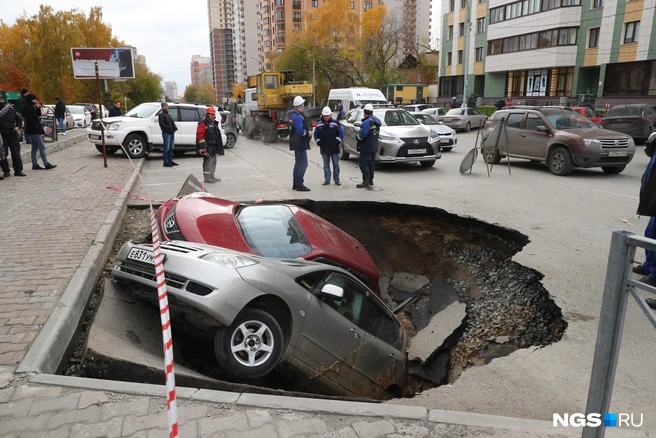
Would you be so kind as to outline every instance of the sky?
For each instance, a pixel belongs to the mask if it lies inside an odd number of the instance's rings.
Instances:
[[[103,22],[111,26],[113,35],[130,46],[136,47],[140,55],[144,55],[150,70],[164,77],[163,81],[176,81],[179,95],[184,93],[185,87],[191,83],[190,70],[190,62],[193,55],[209,56],[209,36],[207,12],[207,0],[160,0],[156,2],[141,0],[117,0],[97,2],[74,0],[0,0],[0,18],[6,25],[12,25],[25,12],[29,18],[37,13],[41,4],[46,4],[58,11],[66,11],[76,8],[87,14],[92,6],[101,6],[103,11]]]

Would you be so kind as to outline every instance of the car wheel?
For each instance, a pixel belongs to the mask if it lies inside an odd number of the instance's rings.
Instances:
[[[429,161],[421,161],[420,163],[422,167],[433,167],[436,161],[437,160],[431,160]]]
[[[605,173],[610,174],[618,174],[622,172],[626,167],[626,165],[621,165],[623,166],[602,166],[602,169]]]
[[[346,153],[343,143],[344,142],[340,142],[339,147],[340,160],[348,160],[350,155],[347,151]]]
[[[236,143],[236,136],[232,133],[227,133],[226,135],[227,141],[225,147],[229,149],[234,147]]]
[[[483,150],[482,157],[484,161],[488,164],[498,164],[500,161],[501,157],[499,151],[497,147],[484,147]]]
[[[452,150],[452,147],[442,147],[441,150],[445,152],[448,152]]]
[[[118,149],[119,148],[111,147],[106,147],[106,151],[107,155],[112,155],[116,153]],[[96,145],[96,148],[98,152],[102,154],[103,152],[103,150],[102,145]]]
[[[124,141],[123,145],[128,154],[130,158],[140,158],[146,155],[146,146],[145,141],[143,137],[137,134],[129,134]]]
[[[572,172],[573,166],[573,161],[570,153],[568,149],[564,147],[558,147],[550,152],[548,162],[549,168],[552,174],[559,176],[564,176],[568,175]]]
[[[214,342],[215,355],[222,369],[232,376],[240,378],[258,378],[264,376],[270,372],[277,366],[282,355],[283,345],[283,334],[279,324],[268,312],[258,309],[245,309],[235,319],[229,327],[222,327],[217,330]]]
[[[471,123],[469,122],[467,122],[464,129],[465,132],[470,132],[471,130]]]

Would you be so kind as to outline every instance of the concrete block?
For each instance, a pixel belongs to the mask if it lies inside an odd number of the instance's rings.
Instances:
[[[91,424],[76,424],[71,427],[71,436],[82,437],[100,437],[115,438],[120,437],[123,423],[123,417],[116,417],[108,421]]]
[[[158,413],[144,416],[138,416],[130,415],[125,417],[124,420],[122,432],[122,436],[130,436],[139,431],[147,431],[151,429],[159,429],[166,430],[168,427],[168,418],[166,410],[163,410]]]
[[[178,406],[177,410],[178,412],[178,422],[181,424],[194,420],[202,418],[206,418],[208,414],[208,410],[207,406]]]
[[[5,403],[9,401],[12,397],[15,391],[15,387],[7,387],[9,388],[0,389],[0,403]]]
[[[387,435],[395,432],[395,428],[393,424],[389,421],[381,420],[382,421],[366,422],[355,422],[352,426],[357,433],[358,437],[363,438],[373,438]]]
[[[20,435],[21,437],[38,438],[69,438],[70,434],[71,425],[63,425],[65,426],[60,426],[54,430],[52,429],[36,432],[29,432],[28,434],[24,434]]]
[[[0,376],[0,389],[7,387],[9,384],[13,379],[13,373],[1,373]]]
[[[79,401],[80,393],[73,393],[68,395],[54,399],[51,398],[35,400],[32,405],[29,412],[30,415],[38,415],[45,412],[51,412],[64,410],[69,411],[75,410]]]
[[[523,431],[534,433],[554,433],[561,432],[553,428],[552,423],[545,421],[534,420],[482,414],[432,409],[429,412],[429,421],[450,424],[455,424],[469,426],[474,426],[506,430]]]
[[[65,412],[53,413],[49,422],[52,427],[56,427],[67,424],[71,425],[80,423],[85,424],[90,424],[98,421],[100,414],[100,406],[90,406],[85,409],[68,411]]]
[[[100,405],[104,403],[108,403],[109,401],[108,397],[104,392],[90,391],[85,391],[80,395],[80,399],[78,405],[78,409],[84,409],[89,406],[94,405]]]
[[[8,402],[0,405],[0,418],[5,417],[25,417],[28,413],[32,405],[33,400],[29,399],[24,400]]]
[[[273,420],[268,410],[261,410],[255,409],[253,410],[248,410],[246,413],[249,425],[252,428],[258,428],[264,424],[271,422]]]
[[[47,428],[48,422],[50,418],[49,414],[32,417],[27,422],[25,418],[1,418],[5,416],[0,411],[0,417],[2,420],[0,424],[0,430],[2,431],[3,437],[12,432],[41,431]]]
[[[121,417],[127,415],[142,416],[147,415],[149,411],[150,399],[147,397],[142,397],[131,401],[116,401],[102,405],[100,417],[100,421],[106,421],[115,417]]]
[[[424,276],[410,273],[394,273],[389,285],[392,286],[401,291],[409,293],[413,293],[418,290],[429,284],[430,282],[428,278]]]
[[[232,430],[245,431],[249,429],[247,418],[245,412],[230,412],[226,416],[215,418],[210,418],[198,420],[199,429],[201,436],[210,435],[217,432],[223,432]]]
[[[466,305],[458,302],[454,302],[441,312],[433,316],[427,327],[417,333],[417,334],[411,341],[408,351],[408,359],[418,359],[424,362],[441,346],[446,338],[450,335],[459,327],[466,316]]]
[[[291,422],[281,422],[277,425],[280,436],[284,438],[293,437],[299,435],[315,436],[315,435],[327,432],[327,427],[324,421],[314,418],[316,419],[310,419]]]
[[[238,399],[240,395],[239,393],[235,393],[223,391],[200,389],[193,394],[190,398],[194,400],[205,401],[216,403],[235,403]]]
[[[28,398],[32,399],[45,398],[50,398],[57,397],[60,395],[62,388],[50,387],[21,386],[16,388],[16,392],[14,393],[13,400],[19,400]]]

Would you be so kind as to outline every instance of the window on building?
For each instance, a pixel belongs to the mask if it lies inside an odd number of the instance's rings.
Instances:
[[[467,3],[466,0],[460,0],[460,7],[461,9],[465,8]]]
[[[292,3],[292,8],[295,9],[301,9],[301,1],[299,0],[294,0]]]
[[[369,9],[372,9],[373,5],[372,7],[372,2],[365,2],[364,5],[364,9],[365,11]]]
[[[475,62],[482,62],[483,60],[483,47],[477,47],[475,50]]]
[[[269,24],[269,22],[270,22],[268,17],[265,17],[263,20],[263,24]]]
[[[350,6],[349,7],[350,9],[354,9],[354,2],[350,2]]]
[[[285,16],[285,15],[284,11],[278,11],[275,13],[275,17],[278,18],[284,18]]]
[[[280,6],[284,5],[284,0],[276,0],[275,3],[276,6]]]
[[[279,43],[284,43],[285,41],[285,37],[283,36],[277,36],[276,38],[276,42]]]
[[[571,45],[576,44],[576,36],[577,32],[576,28],[567,28],[559,30],[559,36],[558,45],[562,46],[565,45]]]
[[[455,0],[449,0],[449,11],[454,11],[455,9]]]
[[[448,26],[448,39],[453,39],[453,25],[449,25],[451,26]]]
[[[263,36],[268,36],[270,35],[270,31],[269,29],[265,29],[263,32]]]
[[[267,5],[268,6],[264,6],[263,9],[263,13],[268,13],[269,11],[269,6]]]
[[[477,33],[484,33],[485,31],[485,17],[477,19]]]
[[[478,0],[478,3],[484,3],[488,0]]]
[[[463,62],[463,57],[464,53],[463,50],[459,50],[457,53],[458,59],[458,64],[462,64]]]
[[[590,29],[589,30],[589,35],[588,48],[596,48],[598,47],[600,28],[592,28]]]
[[[293,12],[293,22],[301,22],[301,13],[299,12]]]
[[[278,23],[280,24],[276,24],[276,31],[284,31],[285,29],[285,24],[283,23]]]
[[[271,41],[264,41],[264,47],[271,47]]]
[[[625,24],[625,29],[624,44],[633,43],[637,42],[638,33],[639,29],[639,20],[634,22],[630,22]]]
[[[301,25],[299,24],[294,24],[294,30],[299,31],[301,31]]]
[[[598,8],[602,7],[602,0],[593,0],[592,4],[592,8]]]
[[[448,52],[447,55],[447,65],[452,65],[452,52]]]
[[[460,37],[463,37],[464,35],[464,23],[459,23],[458,28],[458,32]]]
[[[318,7],[318,0],[312,0],[312,7],[316,7],[314,8]]]

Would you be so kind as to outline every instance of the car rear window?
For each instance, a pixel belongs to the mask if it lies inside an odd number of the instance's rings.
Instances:
[[[611,108],[606,115],[607,117],[630,116],[639,116],[639,117],[643,116],[644,111],[644,107],[640,106],[616,106]]]
[[[446,114],[447,116],[464,115],[464,109],[450,109]]]
[[[236,219],[247,244],[255,254],[266,257],[283,258],[299,258],[310,254],[312,248],[307,238],[290,209],[283,205],[264,206],[260,205],[244,207],[237,212]]]

